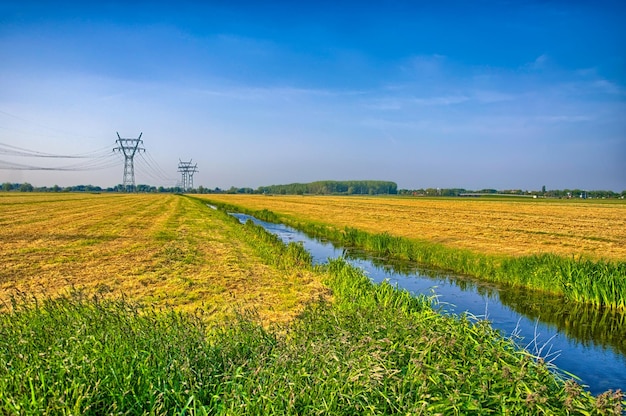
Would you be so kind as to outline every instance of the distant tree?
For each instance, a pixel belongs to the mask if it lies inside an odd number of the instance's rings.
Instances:
[[[89,185],[80,185],[81,188],[82,186],[82,190],[86,192],[101,192],[102,190],[103,189],[99,186]]]
[[[449,196],[447,197],[453,196],[457,196],[461,194],[462,193],[466,192],[466,190],[461,188],[445,188],[440,190],[440,194],[443,196]]]
[[[2,190],[6,192],[11,191],[12,189],[12,184],[8,182],[6,182],[2,184]]]
[[[20,191],[23,192],[32,192],[34,188],[33,187],[30,183],[22,183],[19,188]]]

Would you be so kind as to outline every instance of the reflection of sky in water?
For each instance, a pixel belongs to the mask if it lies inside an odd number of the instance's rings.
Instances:
[[[462,313],[467,312],[479,318],[487,317],[494,327],[508,336],[515,331],[521,338],[518,343],[533,352],[541,348],[541,354],[560,368],[582,378],[582,384],[587,384],[594,395],[612,388],[626,390],[626,339],[619,335],[626,330],[621,322],[616,323],[620,331],[599,336],[610,341],[606,343],[591,341],[599,324],[592,321],[585,323],[573,318],[562,326],[540,315],[547,314],[545,305],[539,305],[535,294],[516,292],[501,293],[492,285],[465,279],[456,279],[450,276],[432,273],[433,277],[428,277],[414,267],[403,265],[401,274],[391,265],[385,265],[378,259],[371,261],[362,253],[334,248],[332,244],[313,239],[302,233],[284,225],[263,222],[244,214],[234,214],[242,223],[250,219],[281,238],[285,242],[301,242],[312,255],[315,263],[325,263],[328,258],[345,257],[352,264],[361,269],[376,283],[386,279],[392,284],[416,294],[436,295],[439,306],[446,312]],[[564,329],[572,325],[580,325],[577,332],[586,334],[582,341],[568,335]],[[515,311],[531,308],[531,312],[525,314]],[[501,301],[501,297],[507,300],[512,306],[506,306]],[[564,309],[563,303],[559,299],[560,309]]]

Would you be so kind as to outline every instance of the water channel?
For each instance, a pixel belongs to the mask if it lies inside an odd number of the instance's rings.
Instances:
[[[506,289],[490,284],[463,277],[453,276],[433,270],[419,268],[414,264],[373,257],[361,251],[336,247],[330,243],[316,239],[285,225],[265,222],[245,214],[232,213],[243,223],[251,220],[282,239],[285,243],[300,242],[312,255],[315,263],[324,263],[330,258],[344,257],[351,264],[361,269],[375,282],[388,281],[415,294],[435,295],[437,300],[436,306],[444,313],[459,313],[467,312],[479,318],[488,319],[494,328],[511,337],[522,347],[552,363],[563,371],[576,375],[592,394],[598,394],[610,389],[626,391],[626,314],[568,303],[559,298],[540,296],[535,292]]]

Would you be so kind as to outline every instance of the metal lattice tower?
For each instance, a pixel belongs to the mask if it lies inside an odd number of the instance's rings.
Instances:
[[[179,159],[178,172],[181,172],[182,176],[182,187],[183,191],[187,191],[193,188],[193,174],[198,172],[197,167],[197,163],[192,166],[192,161],[184,162]]]
[[[125,158],[123,184],[124,190],[127,190],[130,186],[133,192],[135,190],[134,157],[137,152],[145,151],[145,148],[140,147],[144,142],[141,140],[142,132],[137,139],[123,138],[116,132],[118,137],[117,143],[118,147],[114,148],[113,151],[118,151],[123,154]]]

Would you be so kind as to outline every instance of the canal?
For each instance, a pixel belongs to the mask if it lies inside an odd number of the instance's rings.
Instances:
[[[344,257],[351,264],[361,269],[375,282],[387,281],[415,294],[423,294],[433,297],[434,307],[445,313],[461,314],[468,313],[480,319],[486,319],[504,335],[513,339],[521,347],[553,364],[560,370],[577,376],[592,394],[598,394],[610,389],[626,391],[626,314],[579,304],[565,302],[562,298],[542,295],[532,291],[511,289],[465,277],[446,274],[440,271],[421,268],[414,264],[373,257],[362,251],[335,246],[329,242],[321,241],[288,226],[262,221],[245,214],[232,213],[243,223],[250,220],[276,235],[285,243],[299,242],[312,254],[315,263],[325,263],[330,258]]]

